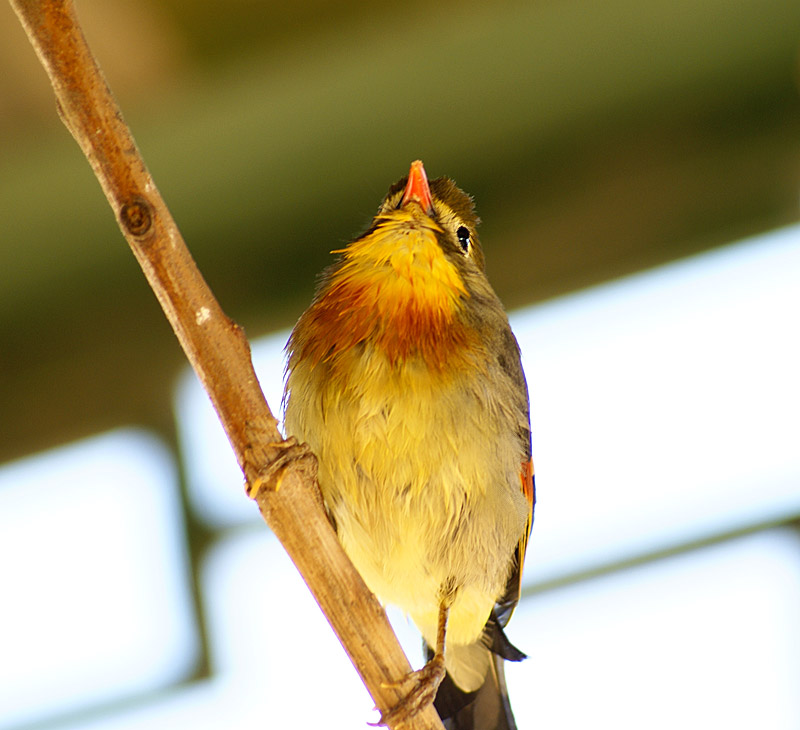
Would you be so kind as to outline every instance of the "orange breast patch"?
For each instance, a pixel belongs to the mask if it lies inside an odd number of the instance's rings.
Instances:
[[[298,324],[300,338],[303,352],[298,354],[315,362],[335,360],[337,354],[368,340],[393,363],[420,355],[431,368],[443,369],[446,363],[459,359],[475,342],[475,336],[458,317],[468,293],[456,268],[445,256],[436,238],[437,229],[421,223],[413,211],[399,210],[386,215],[371,232],[343,250],[343,261],[317,299]]]

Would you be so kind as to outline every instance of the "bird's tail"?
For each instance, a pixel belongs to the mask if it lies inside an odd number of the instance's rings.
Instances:
[[[482,648],[488,655],[488,668],[482,685],[474,692],[464,692],[455,683],[448,672],[438,690],[434,705],[447,730],[518,730],[510,705],[504,674],[504,660],[519,661],[527,657],[512,645],[500,627],[494,620],[487,627],[487,643]]]
[[[505,682],[503,665],[504,659],[492,653],[489,668],[482,686],[474,692],[466,693],[459,689],[448,674],[440,686],[434,704],[447,730],[518,730],[510,705]]]

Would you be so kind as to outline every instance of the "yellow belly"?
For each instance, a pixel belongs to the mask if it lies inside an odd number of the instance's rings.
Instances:
[[[408,613],[431,645],[435,640],[440,587],[451,579],[459,591],[450,612],[447,645],[472,644],[479,636],[494,604],[505,586],[514,550],[526,523],[527,505],[519,489],[518,475],[521,456],[517,432],[519,415],[510,411],[500,395],[485,387],[485,372],[454,378],[430,371],[420,360],[411,359],[398,366],[367,346],[352,351],[346,368],[347,380],[329,378],[325,364],[296,363],[289,376],[286,421],[287,432],[310,444],[320,460],[319,479],[324,498],[335,520],[342,544],[371,589],[385,602],[395,604]]]

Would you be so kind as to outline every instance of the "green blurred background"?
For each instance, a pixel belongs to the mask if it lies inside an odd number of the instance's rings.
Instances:
[[[421,157],[431,176],[450,175],[477,200],[490,278],[507,307],[514,308],[796,221],[800,189],[800,102],[798,95],[800,4],[795,0],[543,0],[524,2],[310,2],[77,0],[85,30],[158,184],[207,280],[227,312],[253,337],[293,323],[312,296],[315,277],[335,249],[365,227],[387,187]],[[0,301],[0,461],[123,424],[142,424],[173,438],[172,390],[185,361],[86,163],[56,115],[49,85],[9,5],[0,5]]]

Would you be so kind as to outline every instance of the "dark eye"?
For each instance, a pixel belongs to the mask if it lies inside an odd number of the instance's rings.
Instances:
[[[471,236],[470,232],[468,228],[464,226],[459,226],[456,232],[457,237],[462,249],[465,254],[469,252],[471,244]]]

